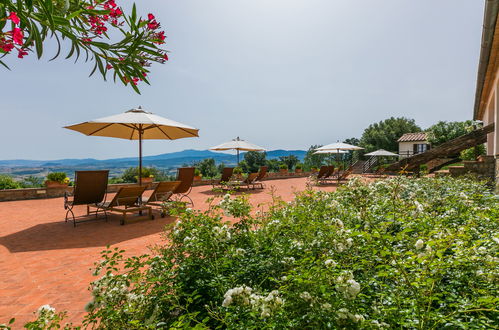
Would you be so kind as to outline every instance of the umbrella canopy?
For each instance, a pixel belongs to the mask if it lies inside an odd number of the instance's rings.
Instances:
[[[373,152],[365,154],[365,156],[397,156],[399,155],[385,150],[384,149],[380,149]]]
[[[242,151],[265,151],[266,149],[264,148],[249,142],[241,139],[238,136],[237,138],[232,140],[210,148],[210,150],[221,151],[232,150],[236,150],[237,152],[237,161],[239,165],[239,152]]]
[[[198,137],[199,130],[190,126],[161,117],[150,112],[145,111],[140,107],[115,115],[64,127],[65,128],[77,131],[88,136],[96,136],[111,137],[132,140],[139,140],[139,184],[141,184],[142,160],[142,140],[147,139],[161,139],[172,140],[190,137]]]
[[[334,154],[338,153],[342,154],[347,153],[349,152],[346,150],[317,150],[319,151],[315,151],[314,154]]]
[[[360,147],[344,143],[338,142],[330,144],[321,147],[315,150],[321,151],[322,150],[360,150],[365,149]]]

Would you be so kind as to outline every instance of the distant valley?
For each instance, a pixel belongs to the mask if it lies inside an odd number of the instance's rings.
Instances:
[[[126,158],[120,158],[101,160],[88,158],[84,159],[64,159],[47,161],[41,160],[27,160],[23,159],[13,160],[0,160],[0,174],[8,174],[19,178],[31,175],[36,176],[44,176],[50,172],[60,171],[65,172],[71,177],[74,175],[74,171],[79,170],[109,169],[111,177],[120,175],[126,168],[138,166],[138,157],[128,157]],[[143,165],[156,167],[162,170],[173,173],[177,168],[186,164],[191,165],[206,158],[213,158],[217,164],[223,163],[229,165],[236,165],[236,156],[229,154],[213,152],[208,150],[183,150],[183,151],[143,157]],[[267,152],[267,159],[274,159],[283,156],[294,155],[302,161],[307,151],[299,150],[273,150]],[[240,159],[244,158],[243,152]]]

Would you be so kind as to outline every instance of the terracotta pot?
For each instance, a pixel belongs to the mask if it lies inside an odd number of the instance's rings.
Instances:
[[[288,173],[288,169],[281,169],[278,171],[282,174],[284,174]]]
[[[153,182],[154,178],[152,177],[145,177],[141,179],[142,184],[148,184]]]
[[[295,173],[302,173],[302,169],[295,169]]]
[[[64,188],[68,187],[68,184],[57,182],[59,181],[54,181],[46,180],[45,182],[45,186],[48,188]]]
[[[194,176],[194,181],[201,181],[202,180],[202,176]]]

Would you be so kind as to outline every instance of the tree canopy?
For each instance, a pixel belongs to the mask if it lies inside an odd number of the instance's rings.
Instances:
[[[306,171],[309,171],[312,167],[316,168],[320,168],[325,162],[328,156],[327,154],[315,154],[316,149],[322,146],[323,145],[312,145],[308,150],[304,158],[304,166]]]
[[[66,58],[75,58],[75,62],[81,57],[93,63],[92,75],[98,70],[105,81],[109,72],[116,79],[138,91],[137,83],[141,81],[149,84],[147,76],[148,68],[153,62],[164,63],[168,58],[167,51],[161,47],[165,42],[165,32],[160,30],[161,26],[151,12],[144,19],[138,15],[134,4],[130,14],[125,14],[122,8],[116,4],[114,0],[28,0],[24,1],[8,0],[0,0],[0,58],[17,53],[17,57],[22,58],[33,51],[39,59],[43,56],[45,42],[50,37],[56,40],[58,48],[51,60],[60,56],[63,46],[67,46],[66,40],[70,45]],[[6,63],[0,60],[0,64],[9,69]]]
[[[398,151],[398,143],[397,141],[403,134],[408,133],[420,132],[421,128],[416,124],[414,119],[410,119],[402,117],[397,118],[392,117],[385,120],[372,124],[365,129],[360,140],[359,145],[365,149],[364,152],[370,152],[379,149],[384,149],[388,151]]]
[[[240,161],[240,166],[246,174],[247,173],[254,173],[259,171],[260,166],[265,166],[266,164],[266,153],[264,152],[250,151],[244,154],[244,159],[241,163]]]
[[[463,135],[470,132],[474,129],[474,122],[470,120],[460,122],[454,122],[440,121],[430,127],[426,130],[428,134],[428,140],[433,146],[437,146],[443,143]]]

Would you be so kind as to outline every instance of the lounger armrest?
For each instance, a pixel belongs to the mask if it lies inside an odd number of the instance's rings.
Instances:
[[[65,191],[64,194],[64,208],[67,209],[69,203],[71,203],[70,199],[68,198],[73,197],[73,194],[68,192],[69,191]]]

